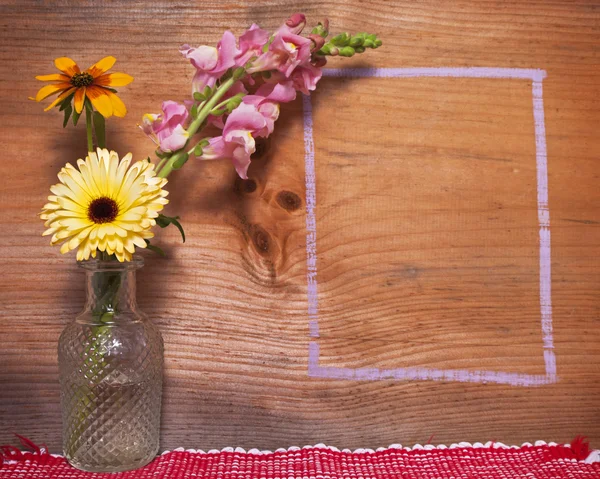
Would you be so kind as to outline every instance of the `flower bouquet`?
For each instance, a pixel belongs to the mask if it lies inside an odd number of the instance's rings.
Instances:
[[[266,138],[272,133],[282,104],[294,100],[298,92],[308,94],[315,89],[329,56],[349,57],[381,46],[381,42],[373,33],[341,34],[330,37],[328,21],[320,22],[305,35],[306,18],[296,13],[272,34],[254,24],[238,38],[226,30],[216,47],[183,45],[179,50],[195,69],[191,97],[183,103],[164,101],[161,113],[144,115],[139,127],[155,144],[155,157],[133,162],[131,153],[122,157],[106,148],[105,120],[111,116],[124,117],[127,111],[115,88],[130,84],[134,78],[124,73],[108,73],[116,61],[111,55],[82,71],[72,59],[64,57],[54,60],[59,73],[35,77],[50,84],[41,88],[34,99],[38,101],[59,94],[46,110],[57,108],[64,114],[63,127],[85,115],[88,155],[73,165],[68,163],[62,168],[40,215],[53,244],[60,244],[62,254],[76,249],[76,259],[87,275],[87,300],[83,312],[65,328],[59,341],[59,352],[64,454],[75,467],[91,471],[120,471],[139,467],[149,462],[158,450],[162,383],[163,343],[159,331],[136,306],[135,271],[143,265],[143,258],[134,254],[136,246],[164,254],[152,241],[152,228],[175,226],[186,240],[179,217],[160,213],[168,203],[167,177],[188,162],[225,159],[232,161],[239,176],[245,179],[258,138]]]

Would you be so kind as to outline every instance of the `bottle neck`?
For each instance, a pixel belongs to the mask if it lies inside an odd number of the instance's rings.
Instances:
[[[123,271],[86,271],[87,281],[86,308],[96,314],[111,313],[135,310],[137,308],[136,299],[136,274],[134,270],[125,270]]]
[[[136,295],[136,270],[143,265],[143,261],[134,257],[134,261],[127,263],[120,263],[113,261],[92,260],[79,263],[86,271],[86,301],[85,310],[101,322],[105,323],[116,321],[117,317],[122,313],[135,312],[137,308]],[[124,317],[131,316],[125,313]]]

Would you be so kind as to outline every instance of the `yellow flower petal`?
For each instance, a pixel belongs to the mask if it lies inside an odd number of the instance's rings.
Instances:
[[[82,112],[84,104],[84,100],[86,95],[86,87],[81,87],[76,90],[74,97],[74,103],[75,111],[80,114]]]
[[[103,116],[108,119],[113,113],[113,106],[110,98],[107,93],[110,91],[101,87],[97,87],[92,85],[86,89],[86,95],[90,100],[95,109]]]
[[[127,85],[133,81],[133,77],[127,74],[123,73],[111,73],[109,74],[104,74],[96,78],[94,82],[95,85],[103,86],[108,87],[118,87]]]
[[[44,109],[44,111],[48,111],[54,107],[59,104],[76,90],[75,89],[74,87],[72,88],[67,90],[62,93],[48,106]]]
[[[62,74],[51,74],[47,75],[42,75],[34,77],[38,80],[43,81],[53,81],[68,82],[70,81],[70,77],[66,75]]]
[[[70,88],[73,86],[69,83],[60,83],[54,84],[47,85],[41,88],[36,95],[35,100],[39,102],[51,95],[65,90]]]
[[[113,114],[118,117],[124,117],[127,112],[126,106],[118,96],[109,90],[106,91],[106,92],[110,99],[113,109]]]
[[[96,63],[86,70],[91,74],[95,79],[104,73],[112,67],[116,61],[116,58],[112,56],[107,56]]]
[[[76,63],[71,59],[67,57],[61,57],[56,59],[55,60],[55,66],[60,70],[70,77],[77,73],[80,73],[80,70]]]

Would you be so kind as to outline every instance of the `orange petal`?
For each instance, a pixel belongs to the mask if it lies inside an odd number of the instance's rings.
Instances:
[[[104,74],[95,79],[94,84],[101,86],[116,87],[125,86],[133,81],[133,77],[127,74],[123,73],[111,73],[109,74]]]
[[[69,83],[59,83],[57,84],[53,84],[47,85],[41,88],[37,93],[35,99],[38,102],[57,92],[65,90],[73,86]]]
[[[81,87],[83,88],[78,88],[74,96],[74,104],[75,110],[77,113],[81,113],[83,109],[85,96],[86,96],[86,87]]]
[[[96,78],[104,73],[112,67],[116,61],[116,57],[109,56],[102,59],[98,62],[87,69],[87,72],[91,74],[95,78]]]
[[[67,90],[59,95],[49,106],[44,109],[44,111],[47,111],[54,107],[61,102],[77,89],[74,87],[68,90]]]
[[[87,87],[86,94],[90,100],[95,109],[103,116],[107,118],[113,115],[113,106],[109,96],[107,93],[109,91],[101,87],[94,86]]]
[[[70,77],[77,73],[80,73],[80,70],[76,63],[71,59],[67,57],[61,57],[56,59],[55,60],[55,66],[64,73]]]
[[[68,82],[70,81],[70,77],[66,75],[62,74],[51,74],[47,75],[43,75],[34,77],[38,80],[43,81],[55,81]]]
[[[113,114],[118,117],[124,117],[127,112],[126,106],[118,96],[109,90],[106,90],[106,94],[109,96],[113,109]]]

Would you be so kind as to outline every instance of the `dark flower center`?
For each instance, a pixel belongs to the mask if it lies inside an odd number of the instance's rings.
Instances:
[[[88,207],[88,218],[93,222],[97,224],[112,222],[118,216],[118,205],[113,199],[106,197],[101,197],[92,201]]]
[[[77,73],[72,76],[70,81],[73,86],[78,87],[83,87],[91,85],[93,83],[94,79],[92,75],[86,72]]]

